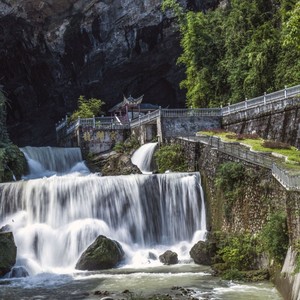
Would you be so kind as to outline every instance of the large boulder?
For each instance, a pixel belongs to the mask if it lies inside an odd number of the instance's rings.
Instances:
[[[162,263],[167,265],[176,264],[178,263],[178,257],[177,253],[170,250],[168,250],[161,255],[159,257],[160,262],[162,262]]]
[[[217,249],[216,244],[215,242],[209,239],[205,241],[199,241],[191,248],[190,253],[191,258],[193,259],[195,263],[203,265],[211,265],[212,263],[212,259],[216,254]]]
[[[88,271],[107,269],[115,267],[124,257],[124,252],[120,244],[116,241],[110,239],[102,235],[100,235],[83,253],[79,259],[77,263],[75,268],[79,270],[90,270]]]
[[[10,271],[16,262],[17,248],[15,244],[14,239],[12,232],[0,232],[0,277],[4,275]]]

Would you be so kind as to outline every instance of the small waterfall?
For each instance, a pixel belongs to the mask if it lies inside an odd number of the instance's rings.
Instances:
[[[201,197],[200,180],[200,173],[173,173],[175,174],[118,176],[112,177],[100,177],[92,174],[85,176],[80,176],[73,174],[63,176],[0,184],[0,227],[8,223],[12,228],[18,249],[18,260],[31,274],[37,272],[59,268],[73,268],[80,254],[98,235],[102,234],[121,242],[127,254],[133,256],[142,249],[150,249],[160,247],[164,245],[169,247],[177,245],[187,253],[189,249],[181,243],[191,243],[194,233],[204,231],[201,211],[205,210]],[[148,250],[143,259],[148,260]]]
[[[45,176],[50,176],[54,175],[58,173],[63,174],[71,172],[79,172],[88,173],[89,171],[82,160],[82,157],[80,148],[69,148],[47,147],[32,147],[28,146],[20,149],[24,154],[27,160],[30,174],[24,177],[26,179],[33,178],[37,178]]]
[[[150,174],[153,170],[153,162],[152,160],[154,152],[157,146],[157,143],[149,143],[142,145],[140,148],[135,151],[131,159],[132,163],[138,167],[143,174]]]

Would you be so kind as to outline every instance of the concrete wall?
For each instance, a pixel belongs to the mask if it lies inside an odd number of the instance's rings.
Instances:
[[[296,97],[285,106],[274,105],[270,107],[268,111],[264,111],[257,108],[250,109],[245,112],[232,114],[228,116],[223,116],[222,125],[226,130],[238,133],[248,133],[255,132],[265,139],[270,139],[288,143],[297,147],[300,148],[300,98]]]
[[[162,116],[159,124],[161,128],[157,131],[159,136],[159,133],[162,140],[183,136],[194,136],[198,131],[210,128],[221,128],[221,117],[202,116],[202,117],[197,116],[183,117],[168,117]]]
[[[150,142],[156,139],[157,137],[157,125],[155,124],[145,124],[138,126],[131,129],[131,134],[136,137],[137,137],[139,141],[142,145],[146,143]]]

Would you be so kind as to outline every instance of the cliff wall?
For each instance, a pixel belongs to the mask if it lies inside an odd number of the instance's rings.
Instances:
[[[179,89],[179,82],[184,78],[183,68],[176,65],[176,60],[180,53],[178,32],[171,16],[161,12],[161,0],[138,1],[134,0],[101,0],[86,1],[82,0],[24,0],[12,1],[0,0],[0,84],[10,100],[8,107],[8,128],[12,140],[21,147],[29,143],[34,146],[55,144],[55,133],[54,124],[66,114],[74,109],[79,96],[96,97],[106,102],[106,109],[121,101],[124,95],[139,96],[144,93],[144,101],[163,106],[179,107],[184,105],[184,92]],[[195,1],[187,1],[188,6],[198,9]]]

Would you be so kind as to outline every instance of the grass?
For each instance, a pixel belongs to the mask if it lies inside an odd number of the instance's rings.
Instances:
[[[295,147],[286,144],[278,143],[278,148],[268,148],[263,145],[265,140],[261,138],[254,134],[252,139],[250,135],[245,135],[245,139],[242,135],[236,135],[235,133],[218,130],[215,131],[203,131],[199,132],[199,134],[211,136],[215,136],[221,138],[222,141],[227,142],[237,142],[241,144],[246,145],[254,151],[266,153],[272,153],[275,160],[276,154],[282,155],[282,156],[286,157],[285,161],[281,163],[282,166],[289,169],[300,170],[300,151]],[[287,149],[282,149],[285,145]],[[274,144],[276,147],[276,141]]]

